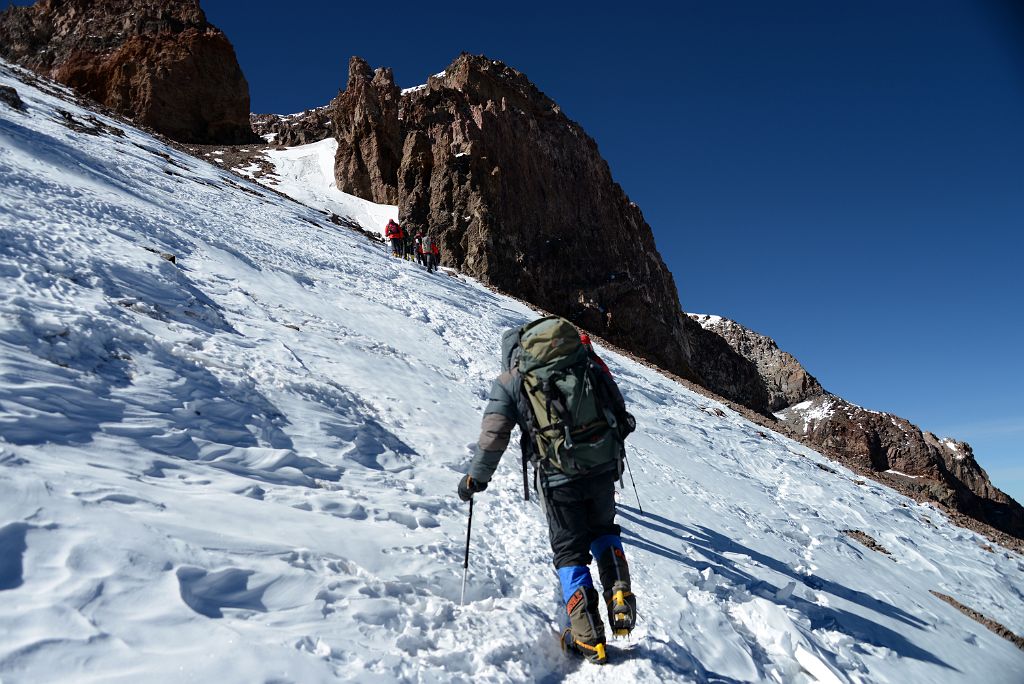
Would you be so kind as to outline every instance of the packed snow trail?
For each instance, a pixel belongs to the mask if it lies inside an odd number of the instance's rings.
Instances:
[[[518,454],[508,453],[490,488],[477,496],[466,606],[458,607],[467,508],[455,495],[498,362],[499,333],[534,316],[527,307],[458,276],[430,274],[303,207],[66,101],[65,90],[27,86],[0,63],[0,84],[17,87],[27,111],[0,110],[0,681],[15,682],[366,681],[1020,682],[1024,653],[930,594],[934,588],[1024,634],[1024,560],[949,522],[937,511],[868,481],[625,358],[601,349],[639,422],[628,451],[646,516],[640,516],[630,488],[620,494],[620,517],[642,615],[619,661],[600,668],[563,657],[554,638],[562,612],[544,525],[535,502],[522,502]],[[885,557],[846,538],[845,528],[869,533],[893,555]]]

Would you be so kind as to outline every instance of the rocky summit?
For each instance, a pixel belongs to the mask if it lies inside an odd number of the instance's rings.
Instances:
[[[397,180],[401,161],[402,139],[402,128],[399,116],[400,92],[395,83],[391,69],[379,68],[375,71],[362,59],[355,57],[350,60],[347,88],[331,102],[332,123],[338,144],[335,173],[339,190],[379,203],[399,204]]]
[[[249,123],[249,88],[227,36],[208,22],[197,0],[41,0],[31,7],[10,7],[0,14],[0,56],[18,62],[36,72],[72,87],[83,94],[175,140],[194,143],[246,143],[255,138]]]

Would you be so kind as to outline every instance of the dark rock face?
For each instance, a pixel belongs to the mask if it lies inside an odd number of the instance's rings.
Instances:
[[[333,125],[331,121],[331,109],[325,106],[290,115],[262,114],[251,114],[250,121],[254,132],[258,136],[269,140],[270,144],[288,147],[313,143],[323,140],[333,135]]]
[[[684,314],[684,323],[690,343],[690,362],[699,374],[699,384],[721,396],[741,404],[763,415],[770,415],[769,406],[770,395],[765,383],[760,375],[756,363],[736,352],[725,338],[711,330],[705,329],[688,316]]]
[[[2,102],[13,109],[22,110],[24,109],[24,105],[18,94],[16,89],[12,87],[0,85],[0,102]]]
[[[330,104],[332,125],[338,142],[335,174],[339,190],[379,203],[399,204],[397,181],[402,149],[402,130],[399,119],[399,106],[400,92],[395,83],[391,69],[379,68],[374,72],[363,59],[354,56],[350,61],[347,87]]]
[[[689,314],[690,318],[700,324],[703,329],[719,336],[739,355],[753,363],[768,395],[767,404],[769,410],[775,411],[824,393],[822,386],[792,355],[780,349],[771,338],[758,334],[728,319],[716,316]]]
[[[254,141],[249,121],[248,87],[231,44],[222,32],[209,24],[197,0],[42,0],[31,7],[10,7],[0,15],[0,55],[60,82],[180,142],[234,144]]]
[[[682,375],[692,376],[689,345],[673,278],[660,257],[642,213],[615,182],[594,141],[518,71],[484,57],[462,55],[445,72],[402,99],[402,122],[405,134],[399,178],[400,216],[410,227],[432,231],[441,244],[443,261],[492,285],[563,316]]]

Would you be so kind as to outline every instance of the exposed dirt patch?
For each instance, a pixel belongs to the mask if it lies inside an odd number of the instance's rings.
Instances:
[[[866,547],[870,549],[886,555],[892,558],[892,554],[872,537],[863,531],[846,529],[848,530],[842,530],[842,533]]]
[[[993,632],[1006,639],[1022,650],[1024,650],[1024,638],[1017,635],[1004,626],[981,613],[964,605],[955,599],[947,595],[931,590],[930,593],[956,608],[966,615],[984,626]]]

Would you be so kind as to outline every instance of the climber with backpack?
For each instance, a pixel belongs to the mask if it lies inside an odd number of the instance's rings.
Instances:
[[[405,235],[400,225],[392,219],[390,219],[385,229],[385,238],[390,241],[392,252],[392,256],[399,257],[403,257],[405,250],[404,243]]]
[[[493,383],[482,421],[481,432],[468,473],[459,481],[458,494],[464,502],[487,488],[516,424],[522,429],[524,495],[528,500],[527,461],[534,465],[534,486],[548,522],[550,541],[570,626],[562,634],[562,646],[600,664],[606,661],[605,631],[597,593],[588,567],[592,558],[596,559],[610,628],[617,637],[630,634],[636,622],[636,603],[615,514],[614,487],[622,475],[625,438],[636,426],[610,373],[570,322],[550,315],[504,333],[502,340],[502,372]]]
[[[417,231],[414,242],[414,250],[416,261],[420,266],[426,266],[422,251],[423,231]]]
[[[419,254],[429,273],[437,270],[439,261],[439,250],[436,241],[428,234],[422,237],[419,242]]]

